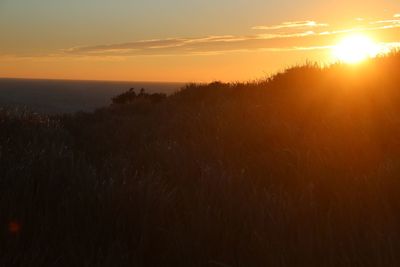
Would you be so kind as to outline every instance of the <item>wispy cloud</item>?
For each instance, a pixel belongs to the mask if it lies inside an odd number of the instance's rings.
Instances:
[[[394,17],[396,18],[400,18],[400,12],[399,14],[395,14]]]
[[[251,29],[255,30],[271,30],[290,29],[301,29],[310,28],[325,27],[329,26],[328,24],[324,23],[318,23],[314,21],[294,21],[290,22],[284,22],[280,24],[276,25],[265,26],[265,25],[260,26],[256,26]]]
[[[381,20],[370,22],[370,24],[400,24],[400,15],[399,18],[399,19],[382,20]]]
[[[275,44],[273,40],[278,39],[280,40],[310,36],[316,34],[312,30],[306,32],[302,32],[287,34],[262,34],[243,36],[224,35],[222,36],[211,36],[196,38],[175,38],[152,40],[142,40],[128,43],[90,46],[80,46],[62,50],[63,54],[76,55],[90,55],[94,56],[99,55],[153,55],[176,54],[206,54],[210,52],[213,54],[218,53],[243,50],[252,47],[256,49],[267,47],[274,45],[274,50],[278,50],[280,45]],[[285,49],[286,47],[281,47]]]

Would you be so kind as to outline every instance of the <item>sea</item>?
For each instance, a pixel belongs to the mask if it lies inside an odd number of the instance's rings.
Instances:
[[[46,114],[51,114],[72,113],[81,111],[90,112],[102,107],[105,107],[111,104],[112,98],[132,88],[138,93],[142,87],[147,93],[164,93],[168,95],[177,91],[185,85],[184,83],[146,82],[106,81],[85,81],[63,80],[25,79],[20,79],[0,78],[0,108],[23,108],[34,112]]]

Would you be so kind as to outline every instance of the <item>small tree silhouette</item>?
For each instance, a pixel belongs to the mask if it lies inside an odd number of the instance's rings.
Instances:
[[[131,87],[128,91],[121,94],[113,98],[112,99],[113,104],[128,104],[133,102],[138,99],[148,99],[153,103],[157,103],[165,99],[166,99],[167,95],[162,93],[156,93],[150,94],[146,93],[144,88],[141,88],[139,94],[136,94],[135,89]]]
[[[112,99],[113,104],[125,104],[133,102],[136,98],[137,96],[134,90],[135,90],[134,88],[130,88],[128,91],[121,94],[113,98]]]

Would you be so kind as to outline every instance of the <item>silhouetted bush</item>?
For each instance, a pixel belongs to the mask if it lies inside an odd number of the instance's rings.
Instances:
[[[134,88],[130,88],[129,91],[123,93],[113,98],[112,100],[114,104],[125,104],[133,102],[137,97],[136,92],[135,94]]]
[[[113,104],[129,104],[139,99],[148,99],[153,103],[157,103],[167,98],[166,94],[160,93],[156,93],[150,94],[146,93],[144,89],[143,88],[141,89],[139,94],[135,94],[134,88],[132,88],[128,91],[123,93],[117,96],[112,99]]]

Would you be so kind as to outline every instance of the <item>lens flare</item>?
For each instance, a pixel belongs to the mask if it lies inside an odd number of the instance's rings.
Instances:
[[[8,225],[8,229],[11,234],[18,234],[20,232],[21,228],[21,224],[19,222],[15,221],[10,221]]]

